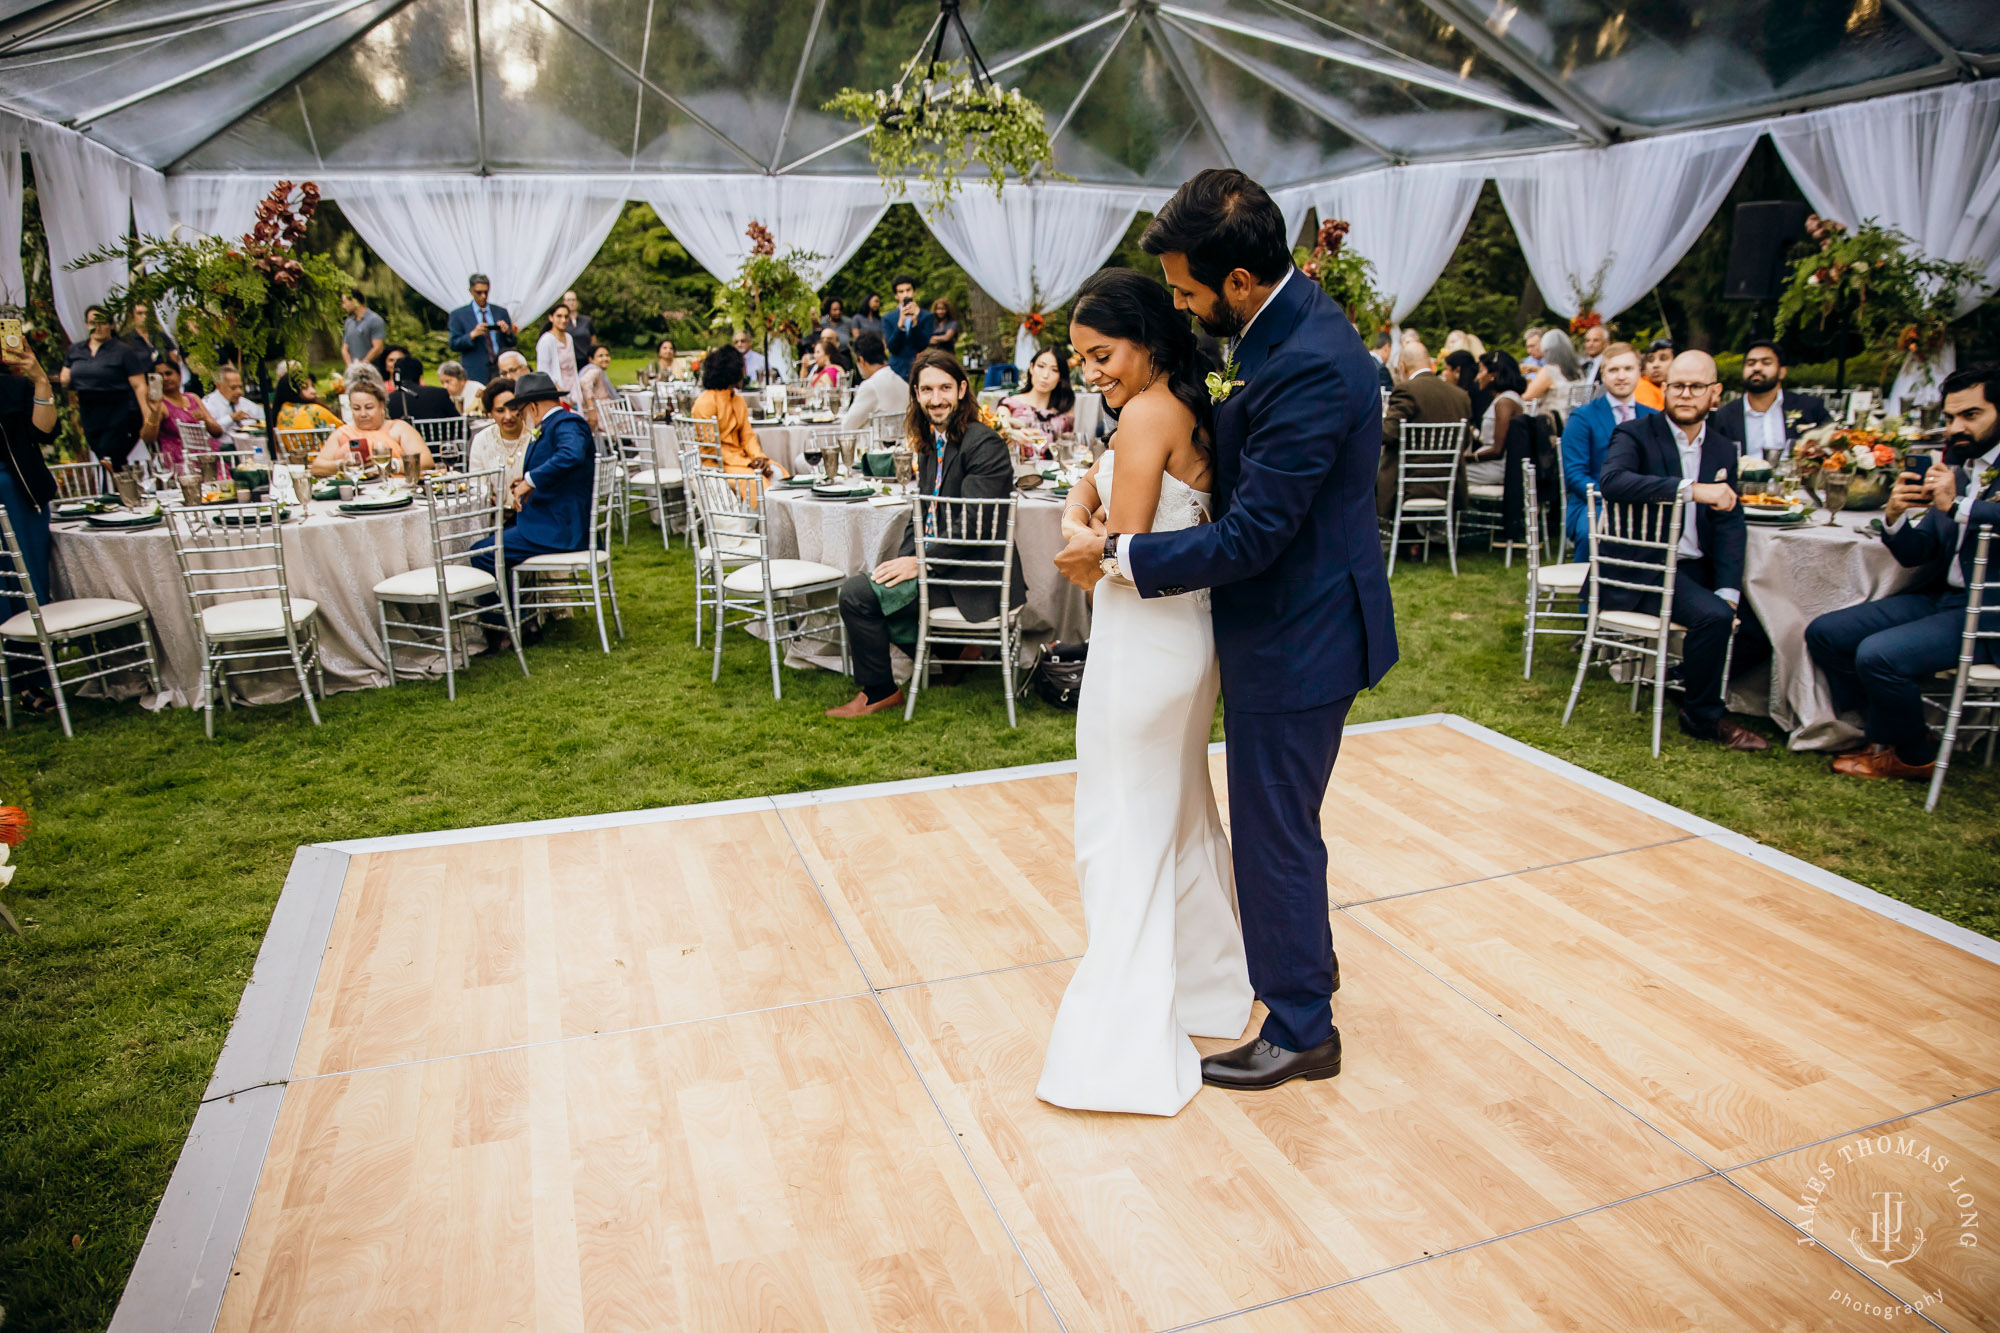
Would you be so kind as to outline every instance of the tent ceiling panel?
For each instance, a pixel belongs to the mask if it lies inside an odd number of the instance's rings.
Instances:
[[[668,90],[767,169],[778,151],[789,97],[810,25],[810,5],[802,22],[789,6],[745,5],[727,0],[654,0],[654,14],[673,13],[672,24],[655,23],[649,36],[637,19],[647,7],[627,0],[593,0],[602,24],[624,24],[629,36],[646,47],[643,67],[636,52],[631,59],[656,86]],[[746,163],[652,92],[644,94],[637,164],[665,168],[703,161],[723,170],[746,169]]]
[[[1177,61],[1161,47],[1151,24],[1134,24],[1056,144],[1058,168],[1082,180],[1133,185],[1181,180],[1200,168],[1231,160],[1190,98]]]
[[[1960,50],[1983,54],[2000,53],[2000,23],[1996,23],[1995,7],[1991,0],[1924,0],[1911,8]]]
[[[632,157],[634,127],[639,113],[639,83],[619,65],[636,68],[640,54],[637,34],[599,37],[584,24],[582,14],[594,7],[571,1],[545,9],[529,0],[481,0],[480,40],[486,162],[489,168],[539,171],[627,169]],[[609,49],[610,55],[560,20],[567,18]],[[463,14],[463,0],[422,0],[447,5]],[[470,90],[470,69],[456,83],[457,90]]]

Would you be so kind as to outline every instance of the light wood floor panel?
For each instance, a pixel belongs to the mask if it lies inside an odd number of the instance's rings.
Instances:
[[[1332,901],[1343,904],[1463,882],[1686,837],[1685,831],[1441,724],[1359,734],[1344,741],[1321,812],[1329,856],[1329,884]],[[1220,798],[1227,787],[1223,755],[1211,758],[1213,781]]]
[[[1731,1175],[1797,1225],[1807,1226],[1819,1242],[1865,1269],[1909,1304],[1935,1292],[1942,1300],[1923,1313],[1955,1333],[2000,1329],[2000,1244],[1994,1219],[2000,1217],[2000,1093],[1992,1093],[1740,1169]],[[1897,1194],[1903,1234],[1877,1234],[1875,1216],[1888,1193]],[[1923,1233],[1922,1245],[1905,1261],[1918,1231]]]
[[[1721,1179],[1710,1178],[1456,1254],[1210,1325],[1214,1333],[1549,1333],[1690,1333],[1823,1333],[1884,1327],[1884,1322],[1826,1299],[1832,1291],[1860,1289],[1853,1275],[1825,1253],[1794,1245],[1790,1230]]]
[[[342,897],[295,1066],[300,1077],[816,1000],[865,990],[863,980],[775,813],[753,813],[357,856]]]
[[[1710,843],[1698,840],[1352,909],[1353,915],[1378,929],[1598,1086],[1720,1168],[2000,1085],[2000,967]]]
[[[1335,919],[1345,987],[1335,1001],[1347,1062],[1341,1077],[1255,1095],[1205,1089],[1174,1119],[1080,1113],[1048,1106],[1033,1097],[1044,1047],[1071,964],[1062,963],[892,991],[885,998],[890,1014],[1070,1329],[1151,1330],[1216,1316],[1698,1175],[1701,1167],[1370,935]]]
[[[218,1329],[348,1333],[362,1329],[770,1332],[777,1330],[1053,1330],[1047,1307],[874,1004],[865,997],[298,1082],[289,1085]]]
[[[783,814],[827,900],[875,986],[887,987],[1075,956],[1084,945],[1071,833],[1074,778],[1063,775],[786,809]]]

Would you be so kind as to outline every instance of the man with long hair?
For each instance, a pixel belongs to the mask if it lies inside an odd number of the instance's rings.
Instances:
[[[917,457],[917,481],[923,494],[960,498],[993,499],[1008,496],[1014,485],[1013,467],[1005,441],[978,418],[976,396],[960,363],[950,352],[935,347],[916,354],[912,366],[913,393],[906,420],[906,441]],[[918,561],[914,528],[905,523],[900,534],[892,527],[888,540],[895,541],[894,554],[882,559],[870,573],[853,575],[844,582],[838,595],[858,692],[848,703],[826,711],[830,718],[853,719],[903,705],[904,695],[893,679],[890,643],[914,644],[916,635]],[[999,595],[994,588],[932,585],[932,610],[955,605],[968,622],[989,621],[999,614]],[[1018,561],[1013,565],[1011,605],[1025,602],[1025,581]]]

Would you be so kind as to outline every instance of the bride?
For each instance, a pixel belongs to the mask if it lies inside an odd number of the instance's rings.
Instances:
[[[1218,698],[1219,677],[1207,592],[1143,599],[1127,580],[1106,578],[1095,585],[1092,642],[1078,709],[1074,845],[1089,944],[1059,1007],[1036,1095],[1065,1108],[1173,1115],[1191,1099],[1202,1082],[1199,1055],[1189,1036],[1242,1037],[1252,1004],[1230,860],[1209,777],[1207,745]],[[1073,305],[1069,334],[1087,380],[1119,414],[1111,448],[1072,492],[1064,516],[1065,538],[1092,526],[1100,505],[1107,511],[1109,533],[1163,532],[1208,522],[1212,471],[1210,402],[1198,369],[1193,333],[1162,285],[1133,270],[1105,269],[1086,282]]]

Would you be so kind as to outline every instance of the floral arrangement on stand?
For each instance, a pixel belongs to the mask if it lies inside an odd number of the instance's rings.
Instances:
[[[1588,329],[1605,326],[1605,320],[1593,309],[1585,308],[1569,321],[1569,330],[1572,336],[1580,338]]]
[[[224,364],[235,364],[258,383],[267,403],[271,401],[269,364],[278,359],[304,366],[310,340],[317,332],[337,337],[341,326],[339,298],[351,278],[330,257],[298,250],[321,195],[316,183],[281,180],[258,206],[252,230],[235,240],[207,235],[198,239],[144,236],[123,245],[108,245],[70,262],[71,270],[121,260],[128,264],[128,284],[114,293],[112,301],[127,305],[139,299],[174,311],[175,333],[188,359],[211,375]]]
[[[9,886],[18,868],[9,863],[11,851],[25,840],[31,826],[31,821],[27,811],[20,806],[0,806],[0,889]],[[19,923],[4,903],[0,903],[0,922],[17,935],[23,934]]]
[[[1899,352],[1927,366],[1950,340],[1950,324],[1960,298],[1984,292],[1983,274],[1976,265],[1935,260],[1920,252],[1905,234],[1869,219],[1851,231],[1845,224],[1815,215],[1807,220],[1808,233],[1818,245],[1794,261],[1779,303],[1775,326],[1779,333],[1853,330],[1870,350]]]
[[[1357,252],[1344,248],[1351,226],[1345,220],[1330,219],[1321,222],[1312,249],[1296,248],[1293,259],[1303,274],[1314,281],[1344,310],[1355,327],[1367,334],[1388,329],[1390,306],[1375,284],[1375,271],[1371,262]]]
[[[819,310],[818,298],[809,272],[825,256],[795,248],[779,256],[772,233],[760,222],[752,220],[744,232],[752,241],[752,249],[732,282],[718,286],[713,311],[712,327],[727,331],[742,329],[761,339],[767,374],[771,372],[769,349],[771,336],[789,324],[801,329],[815,325]]]

